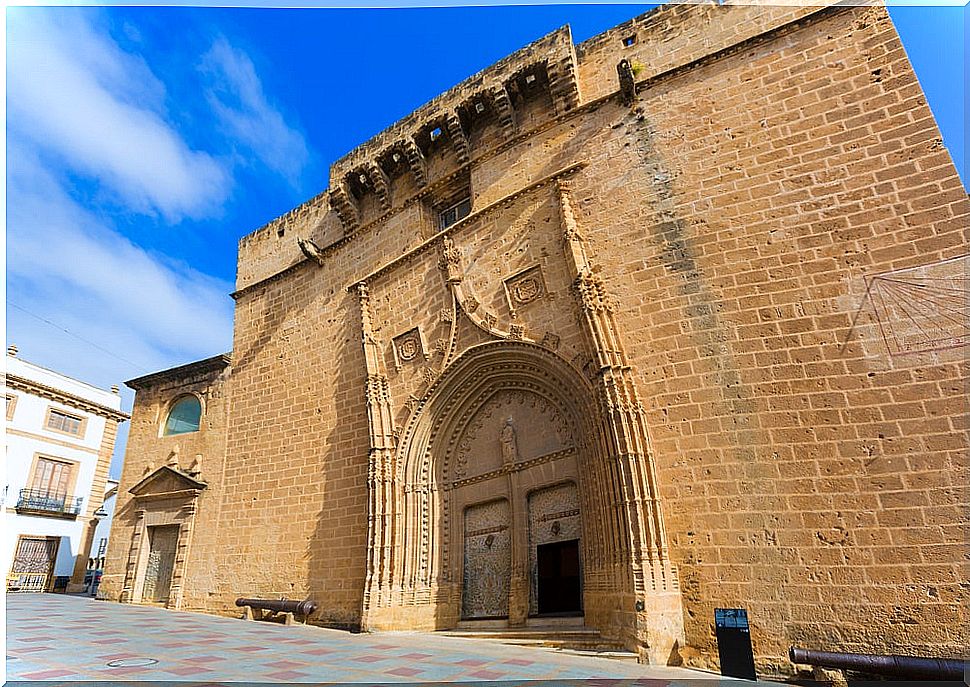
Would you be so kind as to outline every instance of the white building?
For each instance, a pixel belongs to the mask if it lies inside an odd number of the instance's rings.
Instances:
[[[104,517],[102,509],[118,425],[130,417],[121,410],[121,399],[116,386],[109,392],[17,358],[15,345],[7,349],[5,386],[6,422],[6,477],[3,498],[3,538],[0,544],[0,564],[7,572],[8,591],[81,591],[99,519]]]

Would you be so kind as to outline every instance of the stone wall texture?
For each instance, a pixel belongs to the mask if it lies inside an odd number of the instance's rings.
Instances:
[[[462,609],[463,513],[505,499],[511,524],[510,624],[524,622],[533,592],[529,530],[529,495],[566,483],[578,487],[586,623],[651,660],[717,668],[714,608],[746,608],[760,673],[789,674],[788,645],[850,652],[958,656],[970,645],[965,576],[967,524],[967,197],[885,8],[878,7],[769,7],[704,4],[662,7],[575,47],[564,28],[458,85],[335,164],[327,191],[240,241],[232,368],[138,391],[103,590],[119,599],[135,526],[125,514],[127,490],[165,460],[174,438],[158,436],[165,403],[184,390],[216,390],[201,433],[178,438],[181,456],[205,453],[191,548],[186,555],[182,607],[230,614],[235,596],[311,597],[322,606],[315,623],[365,629],[452,628]],[[437,213],[465,195],[471,198],[471,215],[441,230]],[[494,406],[507,415],[516,440],[513,452],[500,417],[481,414]]]

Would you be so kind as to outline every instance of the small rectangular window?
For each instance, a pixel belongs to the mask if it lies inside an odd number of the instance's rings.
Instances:
[[[49,411],[47,421],[47,428],[56,431],[78,436],[82,434],[84,419],[52,408]]]
[[[440,228],[443,229],[457,222],[470,214],[471,208],[471,198],[466,198],[443,211],[439,214],[440,220]]]
[[[5,397],[5,404],[6,420],[12,420],[15,410],[16,403],[17,397],[11,394],[7,394]]]
[[[636,34],[633,34],[622,39],[622,42],[625,47],[633,46],[636,42]]]

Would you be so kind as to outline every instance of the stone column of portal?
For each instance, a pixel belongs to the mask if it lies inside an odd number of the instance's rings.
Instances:
[[[511,554],[508,620],[509,627],[525,626],[528,616],[531,591],[528,548],[529,544],[528,517],[527,505],[524,510],[521,497],[520,473],[514,469],[514,463],[518,460],[517,449],[514,456],[504,456],[510,512],[511,543]]]
[[[134,603],[134,592],[137,579],[137,570],[143,538],[147,536],[145,521],[146,510],[139,508],[136,512],[137,520],[135,526],[129,551],[123,586],[119,599],[119,603]]]
[[[395,531],[396,493],[395,444],[388,381],[381,368],[379,347],[373,335],[368,286],[363,282],[358,285],[357,290],[361,311],[362,337],[366,367],[366,398],[370,444],[368,475],[368,537],[367,568],[362,613],[362,624],[366,630],[373,610],[389,602],[396,542]]]
[[[581,306],[584,332],[594,355],[598,372],[597,393],[608,445],[608,458],[615,467],[615,479],[619,482],[611,492],[621,494],[626,510],[635,600],[634,609],[622,609],[634,612],[637,648],[641,662],[665,664],[677,643],[683,643],[683,619],[679,587],[675,570],[669,560],[654,463],[647,434],[645,416],[614,317],[612,301],[602,281],[592,270],[571,205],[568,181],[560,180],[559,185],[560,208],[566,259]]]

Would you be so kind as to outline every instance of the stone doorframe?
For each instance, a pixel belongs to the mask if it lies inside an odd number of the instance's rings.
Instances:
[[[150,551],[149,527],[175,525],[179,528],[168,598],[166,608],[180,609],[183,597],[183,583],[189,552],[198,498],[207,485],[188,474],[168,466],[163,466],[152,472],[129,490],[133,495],[132,502],[137,518],[129,550],[122,591],[119,598],[120,603],[144,603],[142,595]]]

